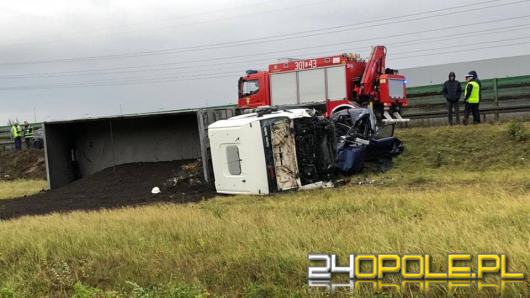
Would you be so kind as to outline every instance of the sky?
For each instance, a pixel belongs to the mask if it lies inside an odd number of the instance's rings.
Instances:
[[[263,69],[283,58],[307,58],[352,52],[367,58],[371,46],[380,44],[388,47],[387,67],[401,69],[414,67],[530,54],[530,0],[445,0],[385,0],[360,1],[346,0],[246,0],[181,0],[177,1],[163,0],[142,1],[134,0],[21,0],[0,2],[0,126],[11,120],[38,122],[233,104],[237,97],[237,79],[248,69]]]

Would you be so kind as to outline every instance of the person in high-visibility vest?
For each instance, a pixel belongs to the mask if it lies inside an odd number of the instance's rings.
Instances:
[[[467,85],[464,91],[465,100],[464,120],[464,124],[468,125],[469,114],[471,113],[473,117],[473,124],[477,124],[480,123],[480,116],[479,105],[481,98],[481,86],[477,81],[476,72],[469,72],[466,76]]]
[[[11,135],[14,141],[15,146],[15,150],[21,150],[22,144],[22,129],[18,123],[16,122],[12,124],[11,129]]]
[[[24,121],[23,131],[24,133],[24,139],[28,150],[31,149],[31,145],[33,142],[33,128],[31,124],[30,124],[26,121]]]

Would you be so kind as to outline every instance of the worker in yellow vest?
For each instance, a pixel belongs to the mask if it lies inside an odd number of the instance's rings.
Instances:
[[[20,125],[16,122],[13,122],[11,128],[11,135],[14,141],[15,146],[15,150],[19,151],[20,149],[21,151],[22,143],[22,129]]]
[[[473,117],[473,124],[477,124],[480,123],[480,116],[479,105],[481,98],[480,99],[481,91],[481,87],[478,81],[477,82],[476,72],[470,72],[465,76],[467,83],[464,92],[465,100],[464,121],[465,126],[468,124],[469,114],[471,113]]]

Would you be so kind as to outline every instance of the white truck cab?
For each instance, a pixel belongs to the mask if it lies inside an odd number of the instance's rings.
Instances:
[[[215,122],[208,127],[208,133],[210,144],[216,191],[220,193],[231,194],[250,194],[265,195],[271,193],[301,188],[329,181],[333,176],[335,157],[335,146],[333,125],[324,117],[312,115],[312,111],[304,109],[285,110],[246,114]]]

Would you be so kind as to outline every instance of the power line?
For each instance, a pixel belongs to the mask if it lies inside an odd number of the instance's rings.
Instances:
[[[170,76],[172,77],[136,78],[124,78],[130,81],[122,81],[125,79],[115,80],[114,81],[96,82],[65,83],[68,87],[83,86],[90,86],[86,84],[90,84],[92,86],[97,86],[103,84],[107,85],[117,83],[115,84],[132,83],[130,82],[138,83],[142,81],[147,82],[154,82],[158,81],[162,79],[169,79],[173,80],[175,78],[185,79],[187,77],[182,77],[180,76],[176,77]],[[519,38],[515,38],[492,41],[486,41],[474,43],[466,44],[462,44],[458,46],[470,46],[475,45],[509,41],[523,39],[529,37],[521,37]],[[449,47],[442,47],[407,51],[406,53],[415,52],[429,51],[433,51],[450,48],[454,48],[454,45]],[[404,59],[408,58],[436,55],[437,53],[432,54],[396,57],[393,59]],[[15,86],[13,87],[7,87],[0,89],[1,90],[10,90],[24,88],[24,86]],[[452,39],[456,39],[457,37],[442,38],[438,37],[428,38],[429,39],[445,40]],[[483,47],[478,49],[487,48],[494,48],[499,47],[510,46],[512,45],[498,45],[500,46],[487,47]],[[464,33],[464,35],[468,35],[473,33],[482,32],[486,30],[479,30],[477,31]],[[497,28],[497,30],[507,28],[514,27],[522,27],[518,25],[512,26],[507,26],[503,28]],[[193,76],[191,77],[195,78],[201,78],[202,74]],[[208,75],[219,75],[225,73],[212,73]],[[54,85],[50,88],[62,86],[65,86],[65,84],[61,85]],[[410,42],[399,42],[396,44],[406,44]],[[35,88],[45,88],[42,86],[38,86]],[[413,43],[418,42],[416,39]],[[523,26],[529,26],[527,24]],[[227,73],[233,73],[232,71]]]
[[[458,52],[462,52],[477,51],[487,49],[506,47],[516,46],[521,45],[525,45],[530,44],[530,42],[517,42],[519,43],[514,43],[502,45],[492,46],[487,46],[468,49],[459,49]],[[400,60],[404,59],[420,57],[424,57],[438,55],[453,54],[457,52],[453,51],[446,51],[444,52],[434,53],[418,55],[404,56],[393,58],[391,59],[394,60]],[[437,50],[435,49],[425,49],[428,50]],[[530,37],[525,37],[528,38]]]
[[[228,61],[215,63],[186,65],[182,62],[176,63],[169,63],[140,66],[123,67],[100,69],[61,72],[47,73],[39,73],[12,75],[0,75],[0,79],[51,77],[57,77],[74,75],[83,76],[104,74],[132,73],[136,72],[173,70],[206,67],[210,68],[214,66],[229,65],[262,61],[269,58],[262,58],[258,59],[254,59],[238,61]],[[359,42],[373,40],[380,40],[386,38],[392,38],[443,30],[447,30],[452,28],[469,27],[484,24],[494,23],[530,17],[530,15],[486,21],[440,28],[377,37],[361,40],[348,41],[315,46],[257,53],[253,54],[212,58],[208,60],[227,60],[235,58],[249,57],[303,50],[305,55],[310,54],[306,50]],[[412,41],[392,42],[386,45],[397,46],[401,46],[417,44],[427,40],[443,41],[448,40],[464,38],[469,35],[486,32],[491,33],[496,33],[505,32],[507,28],[511,31],[524,29],[530,25],[530,24],[524,24],[522,25],[515,25],[500,27],[493,29],[476,30],[468,32],[464,32],[456,36],[453,34],[433,37],[417,38]],[[178,67],[156,68],[156,66],[164,66],[166,65],[182,65]],[[184,62],[186,64],[193,62],[204,62],[204,59]],[[353,50],[364,49],[360,47],[347,50]],[[336,50],[337,53],[342,50]]]
[[[329,3],[333,0],[326,0],[324,1],[319,1],[308,3],[299,4],[291,6],[285,7],[266,10],[262,10],[239,15],[230,16],[213,19],[201,21],[196,21],[185,23],[180,23],[172,25],[162,26],[145,30],[151,31],[153,29],[157,29],[172,28],[180,26],[191,25],[196,25],[231,19],[240,18],[255,15],[259,15],[280,12],[285,12],[294,9],[312,6],[318,5],[324,3]],[[132,32],[136,32],[139,30],[134,30],[136,31],[118,32],[112,34],[119,34]]]
[[[227,7],[219,9],[201,12],[192,13],[183,15],[176,15],[171,18],[172,19],[184,19],[196,16],[212,14],[229,10],[233,10],[239,8],[250,6],[254,6],[257,4],[267,3],[271,2],[275,2],[278,0],[266,0],[256,3],[254,2],[250,4],[245,4],[231,7]],[[5,46],[10,46],[24,44],[32,44],[36,43],[31,41],[27,42],[18,42],[14,42],[9,44],[2,45]],[[108,26],[105,28],[99,28],[99,30],[105,30],[117,28],[122,27],[122,26],[117,27],[119,26],[113,25],[115,26]],[[143,23],[137,22],[136,21],[135,25],[143,25]],[[36,42],[39,43],[45,43],[43,42]]]
[[[7,91],[45,89],[70,88],[87,87],[104,87],[113,86],[132,85],[158,83],[177,82],[195,80],[204,80],[233,77],[242,72],[229,72],[214,73],[204,76],[200,75],[188,76],[169,76],[163,77],[141,78],[129,79],[123,80],[86,82],[70,83],[43,85],[33,85],[4,87],[0,87],[0,90]],[[480,51],[480,50],[530,44],[530,40],[525,42],[521,42],[501,45],[464,49],[459,49],[459,52]],[[427,53],[429,54],[406,56],[392,58],[392,60],[397,60],[410,58],[432,56],[436,55],[451,54],[455,53],[455,51],[445,51],[447,52]],[[430,49],[424,49],[421,51],[435,51],[442,48],[432,48]],[[462,45],[460,46],[466,46],[482,44],[482,42],[478,43],[473,43]],[[521,38],[515,38],[513,39],[502,40],[504,41],[519,39]]]
[[[469,37],[469,36],[473,37],[479,33],[496,33],[513,32],[519,30],[527,29],[530,25],[530,24],[523,24],[519,25],[516,25],[501,27],[490,29],[479,30],[461,33],[457,36],[451,35],[423,38],[413,40],[415,41],[406,42],[402,42],[390,43],[393,47],[397,45],[398,47],[406,45],[406,46],[423,43],[428,40],[435,41],[443,41],[459,39]]]
[[[482,7],[475,7],[459,11],[452,11],[448,13],[439,14],[431,16],[423,16],[399,21],[385,22],[380,21],[398,19],[418,15],[422,15],[465,7],[469,7],[470,4],[463,5],[429,11],[410,14],[383,19],[364,22],[303,31],[292,33],[276,35],[236,41],[231,41],[177,48],[159,50],[135,52],[109,55],[88,56],[82,57],[42,60],[38,60],[22,62],[6,62],[0,64],[5,66],[52,63],[103,60],[158,55],[176,54],[186,52],[236,47],[243,45],[266,43],[290,39],[297,39],[335,33],[368,28],[379,27],[391,24],[421,20],[434,17],[459,14],[466,12],[483,10],[484,9],[495,8],[527,2],[530,0],[522,0],[518,1]],[[491,0],[477,4],[497,2],[502,0]],[[373,23],[378,22],[372,25],[365,25],[368,23]],[[355,28],[344,29],[355,26]]]
[[[229,19],[240,18],[249,16],[286,11],[292,9],[307,7],[330,2],[330,0],[320,1],[309,3],[299,4],[297,5],[280,8],[266,10],[262,10],[254,12],[219,18],[202,21],[196,21],[184,23],[179,23],[171,25],[153,27],[148,29],[144,28],[126,31],[117,32],[113,32],[106,34],[107,36],[112,35],[131,33],[136,33],[140,31],[151,31],[155,29],[173,28],[178,26],[195,25],[209,23],[217,21],[221,21]],[[224,11],[229,9],[225,9],[227,8],[203,13],[199,13],[187,15],[182,17],[179,16],[175,17],[181,19],[183,18],[187,18],[198,15],[205,15]],[[239,7],[254,6],[261,3],[274,2],[269,0],[256,3],[252,3],[252,5],[243,5],[230,8],[230,10]],[[35,44],[35,42],[23,42],[19,43],[15,43],[4,45],[5,46],[23,45],[31,44]],[[46,43],[50,43],[55,41],[49,41]]]
[[[129,77],[108,81],[82,82],[65,83],[42,85],[31,85],[26,87],[29,89],[46,89],[79,87],[98,86],[112,86],[135,83],[147,83],[165,81],[172,81],[177,79],[188,80],[205,78],[203,74],[195,74],[183,76],[177,74],[176,76],[172,75],[172,76],[142,77]],[[219,73],[209,73],[206,78],[210,78],[213,76],[218,77],[223,74],[231,74],[231,76],[243,73],[242,69],[236,72],[232,70]],[[504,42],[522,38],[514,38],[488,42],[480,42],[458,45],[461,46],[465,46],[476,45],[494,42]],[[17,90],[25,88],[24,86],[15,86],[13,87],[8,87],[0,88],[0,90]],[[442,47],[418,50],[414,52],[427,51],[432,51],[454,47]],[[403,59],[401,57],[397,57],[394,59]],[[521,37],[525,39],[530,37]],[[426,56],[425,54],[420,56]],[[416,56],[409,56],[414,57]]]
[[[396,19],[418,15],[422,15],[426,13],[416,13],[388,18],[385,18],[376,20],[324,28],[272,36],[236,41],[230,41],[206,45],[177,48],[155,51],[147,51],[141,53],[149,54],[153,53],[168,54],[174,54],[186,51],[208,50],[215,49],[260,43],[279,41],[293,39],[298,39],[308,37],[312,37],[327,34],[370,28],[379,27],[387,25],[426,19],[443,16],[465,13],[465,12],[476,11],[490,8],[494,8],[527,2],[529,2],[530,0],[524,0],[496,5],[492,5],[484,7],[477,7],[473,9],[469,9],[430,16],[425,16],[406,20],[381,23],[381,21]],[[457,6],[426,12],[429,13],[443,11],[457,8],[468,7],[473,4]],[[502,1],[500,0],[493,0],[477,4]],[[345,29],[343,31],[341,28],[351,27],[356,26],[355,28]],[[373,25],[365,25],[368,23],[377,23]],[[312,34],[304,34],[306,33],[314,33]],[[333,30],[335,29],[340,29],[342,30]]]
[[[213,73],[207,76],[173,76],[159,77],[135,79],[108,81],[82,82],[54,84],[32,85],[24,85],[8,87],[0,87],[0,90],[6,91],[13,90],[25,90],[48,89],[66,88],[89,87],[100,87],[124,85],[152,83],[161,83],[168,82],[210,79],[228,77],[232,77],[242,72],[236,72],[233,71],[229,72]]]
[[[530,38],[530,36],[526,36],[522,37],[512,38],[498,40],[490,41],[484,41],[465,44],[459,44],[458,47],[473,45],[477,45],[495,43],[510,41]],[[398,56],[399,58],[399,54],[408,53],[422,52],[425,51],[434,50],[432,49],[417,49],[415,50],[409,50],[405,52],[397,52]],[[450,46],[440,47],[435,48],[435,50],[455,48],[455,44]]]

